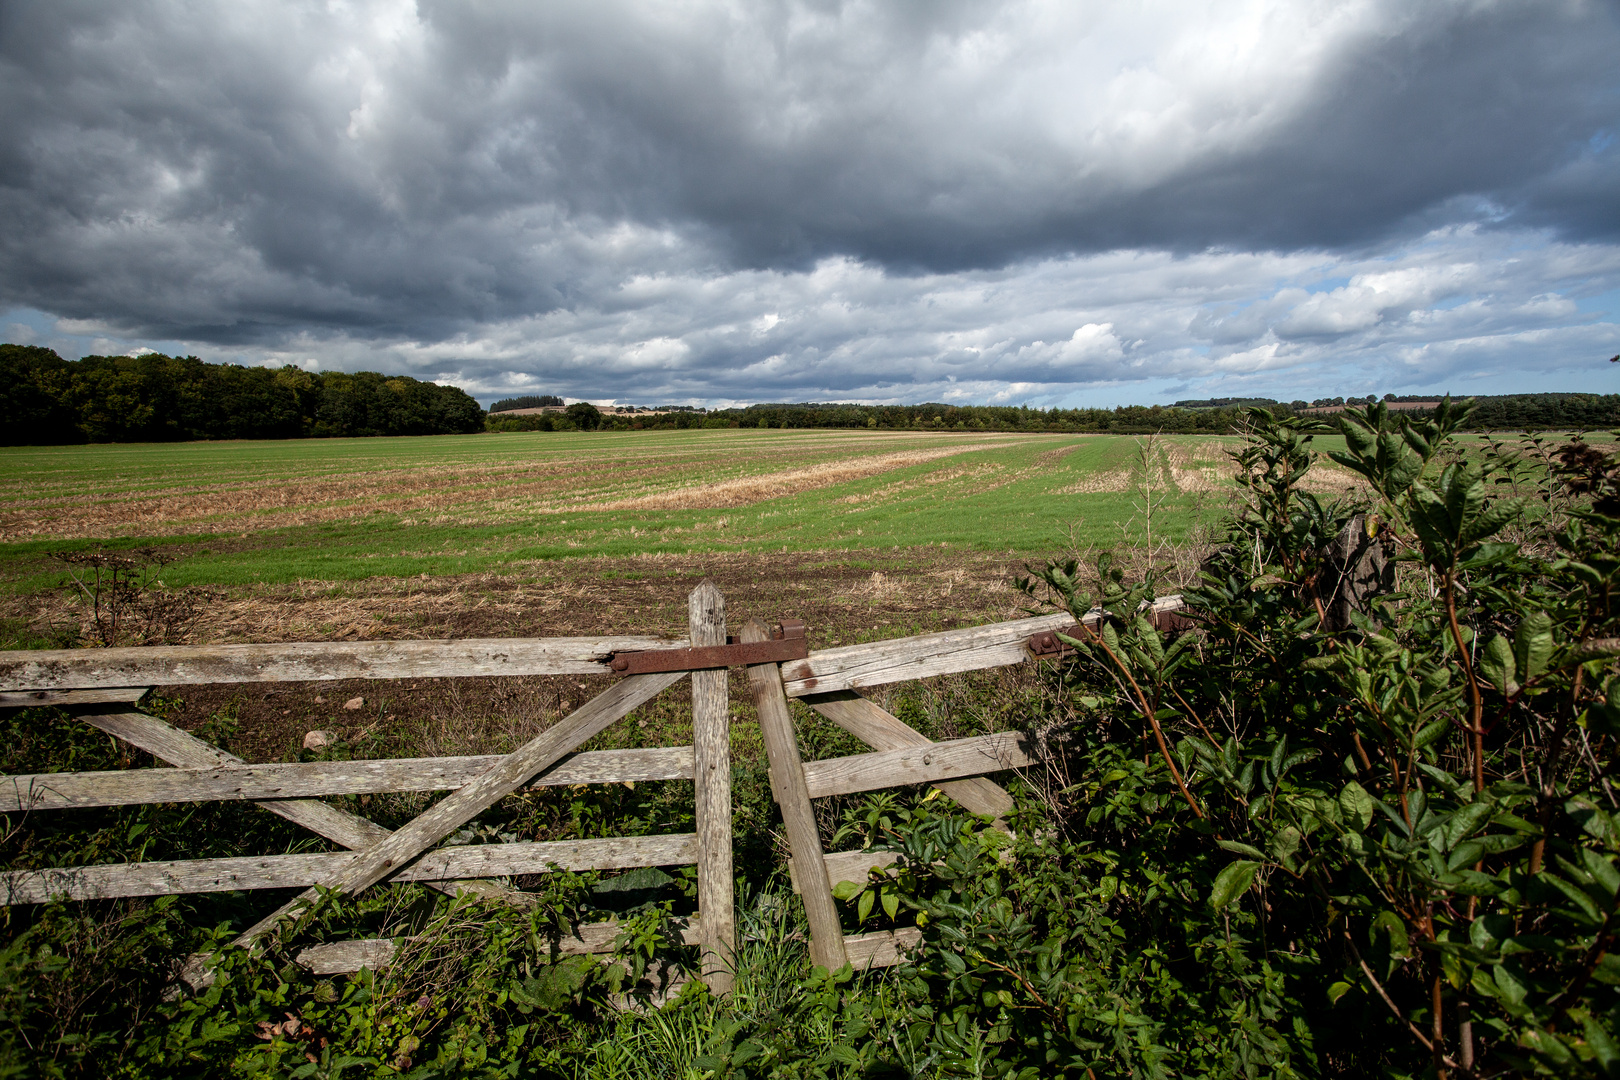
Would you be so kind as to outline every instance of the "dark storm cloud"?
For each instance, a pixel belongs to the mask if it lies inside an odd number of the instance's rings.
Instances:
[[[583,396],[626,383],[693,397],[1049,393],[1082,384],[1271,373],[1329,357],[1412,364],[1426,331],[1456,341],[1558,332],[1573,356],[1596,318],[1570,298],[1614,287],[1610,244],[1620,228],[1620,165],[1614,145],[1620,18],[1613,3],[948,4],[768,3],[741,6],[421,2],[196,5],[149,0],[132,4],[0,3],[0,304],[64,319],[62,332],[109,343],[169,340],[215,355],[434,370],[487,389],[567,385]],[[1476,266],[1483,252],[1561,244],[1539,280],[1430,266]]]

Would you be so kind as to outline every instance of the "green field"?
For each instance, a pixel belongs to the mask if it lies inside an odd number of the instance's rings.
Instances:
[[[166,576],[172,585],[219,585],[521,571],[543,561],[574,557],[729,551],[849,551],[941,545],[961,549],[1038,555],[1079,543],[1108,545],[1144,535],[1144,478],[1154,491],[1153,537],[1174,542],[1220,513],[1230,497],[1230,439],[1202,436],[1162,437],[1143,468],[1143,441],[1131,437],[761,430],[715,430],[665,433],[545,433],[438,437],[7,448],[0,451],[0,574],[10,592],[32,591],[57,577],[47,552],[96,546],[161,546],[184,557]],[[1320,477],[1324,490],[1343,485],[1329,469]]]

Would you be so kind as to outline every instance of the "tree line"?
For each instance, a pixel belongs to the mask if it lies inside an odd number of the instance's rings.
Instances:
[[[482,431],[484,412],[475,400],[459,388],[371,372],[311,372],[292,366],[273,369],[206,363],[194,356],[176,357],[152,352],[139,356],[90,356],[68,362],[48,348],[0,344],[0,445],[448,434]]]
[[[310,372],[291,366],[273,369],[206,363],[193,356],[91,356],[68,362],[47,348],[0,344],[0,445],[471,433],[481,431],[664,430],[703,428],[856,428],[898,430],[1142,434],[1234,434],[1247,429],[1245,407],[1259,405],[1278,417],[1363,399],[1319,399],[1315,402],[1225,398],[1178,402],[1175,406],[1051,409],[1014,406],[923,404],[772,403],[717,410],[663,406],[671,412],[606,416],[582,402],[565,413],[515,416],[500,410],[562,404],[556,395],[532,395],[500,401],[487,416],[474,399],[458,388],[372,372]],[[1548,393],[1478,397],[1468,425],[1475,430],[1620,428],[1620,395]],[[1422,420],[1429,412],[1417,409],[1403,415]]]
[[[1252,399],[1218,399],[1220,404],[1067,409],[927,403],[911,405],[870,405],[829,403],[763,404],[693,414],[601,417],[600,427],[605,430],[667,430],[693,428],[857,428],[898,430],[1143,434],[1151,433],[1224,435],[1242,433],[1251,423],[1245,408],[1259,405],[1277,417],[1299,414],[1314,406],[1303,401],[1287,403]],[[1572,394],[1526,394],[1475,398],[1469,430],[1588,429],[1620,427],[1620,395]],[[564,417],[489,417],[489,430],[577,430],[577,426]],[[1415,420],[1427,419],[1432,411],[1419,409],[1400,414]]]

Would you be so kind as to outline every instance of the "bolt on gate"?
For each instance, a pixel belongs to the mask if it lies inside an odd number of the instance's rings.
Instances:
[[[696,864],[698,911],[681,926],[684,942],[699,946],[702,979],[718,994],[730,990],[735,943],[728,668],[744,666],[766,746],[772,793],[782,812],[795,885],[806,904],[812,962],[830,968],[892,966],[920,939],[916,929],[844,935],[831,889],[889,864],[882,852],[823,853],[812,808],[813,798],[929,783],[971,812],[999,819],[1013,808],[1009,794],[985,775],[1032,764],[1030,749],[1018,731],[934,743],[862,694],[861,690],[931,676],[1017,664],[1064,651],[1060,637],[1086,632],[1065,614],[812,652],[803,622],[784,618],[772,630],[752,619],[728,640],[724,597],[707,579],[689,597],[688,638],[596,637],[212,645],[0,652],[0,707],[58,706],[170,766],[95,773],[49,773],[0,777],[0,813],[166,802],[249,801],[309,829],[344,850],[324,853],[98,865],[0,873],[0,899],[9,905],[49,901],[301,887],[303,892],[244,931],[234,942],[244,947],[317,901],[322,888],[352,895],[380,882],[417,881],[444,892],[527,906],[534,897],[493,879],[528,873]],[[509,755],[251,764],[134,708],[151,687],[224,683],[615,673],[623,678]],[[441,841],[504,797],[526,787],[693,779],[695,833],[441,847]],[[693,733],[691,746],[580,752],[581,745],[688,675],[692,679]],[[321,796],[443,790],[452,793],[395,831],[321,801]],[[871,753],[804,762],[787,699],[796,697],[873,749]],[[360,940],[305,948],[298,961],[322,975],[383,966],[394,953],[392,940]],[[615,923],[586,924],[555,945],[563,955],[612,951]],[[181,974],[195,988],[212,979],[199,956]],[[1181,598],[1168,596],[1151,605],[1154,618],[1173,618]]]

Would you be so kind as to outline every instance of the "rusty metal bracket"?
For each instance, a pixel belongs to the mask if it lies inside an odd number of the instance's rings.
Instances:
[[[1060,633],[1071,638],[1085,640],[1080,636],[1084,627],[1080,625],[1072,625],[1032,635],[1027,640],[1027,647],[1034,656],[1042,658],[1056,656],[1075,651],[1073,647],[1060,640],[1058,636]]]
[[[629,651],[614,653],[608,662],[612,670],[626,675],[663,672],[701,670],[787,661],[808,658],[809,652],[806,623],[800,619],[784,618],[772,628],[770,641],[743,644],[733,635],[725,646]]]
[[[1095,638],[1102,617],[1100,612],[1088,614],[1078,623],[1031,635],[1027,640],[1027,648],[1037,658],[1055,657],[1075,652],[1074,648],[1060,640],[1059,635],[1082,641]],[[1160,633],[1188,630],[1200,625],[1184,613],[1186,607],[1179,596],[1163,598],[1143,605],[1142,613]]]

